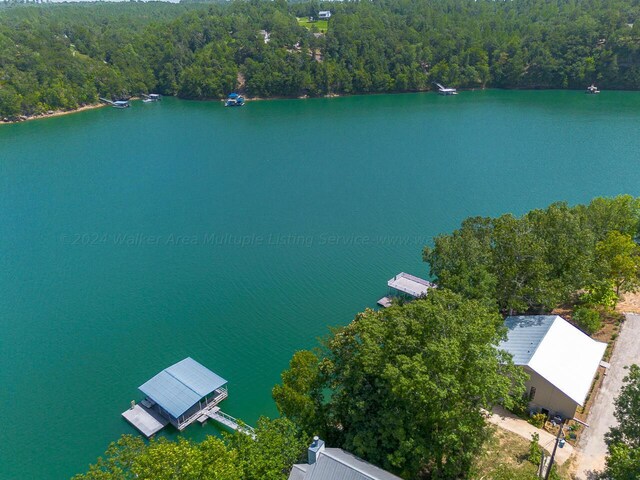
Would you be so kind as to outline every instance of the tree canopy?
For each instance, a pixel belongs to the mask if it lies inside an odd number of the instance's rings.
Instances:
[[[634,0],[591,0],[587,2],[544,0],[501,2],[490,0],[413,0],[369,2],[297,3],[235,0],[230,2],[169,4],[161,2],[13,5],[0,7],[0,119],[35,114],[57,109],[70,109],[97,101],[98,96],[120,98],[152,91],[184,98],[220,98],[237,87],[252,96],[262,97],[429,90],[436,81],[452,86],[474,88],[583,88],[594,81],[604,88],[636,89],[640,87],[640,5]],[[319,34],[313,23],[302,25],[296,19],[316,16],[319,9],[331,9],[327,34]],[[265,42],[262,30],[269,32],[269,42]]]
[[[280,411],[307,431],[323,436],[332,445],[339,446],[388,470],[410,479],[423,474],[435,478],[456,478],[465,474],[485,437],[486,427],[481,408],[489,409],[498,402],[509,404],[511,396],[522,393],[524,380],[522,371],[513,365],[509,356],[495,347],[505,334],[502,318],[486,304],[445,291],[434,291],[425,299],[379,311],[367,310],[359,315],[347,326],[335,329],[316,352],[302,351],[295,354],[288,370],[282,374],[282,385],[275,386],[273,394]]]
[[[486,301],[509,313],[548,312],[560,304],[568,301],[579,291],[591,294],[596,303],[602,303],[612,287],[616,294],[637,289],[640,279],[640,248],[634,240],[638,235],[640,223],[640,200],[627,195],[614,198],[596,198],[588,205],[569,206],[565,203],[556,203],[543,210],[534,210],[519,218],[509,214],[496,218],[470,218],[463,221],[460,228],[452,233],[436,237],[433,246],[424,248],[423,258],[429,264],[431,274],[439,285],[468,297]]]
[[[181,438],[174,442],[163,438],[146,442],[139,436],[125,435],[109,446],[104,457],[100,457],[96,463],[91,465],[87,473],[76,475],[72,480],[283,480],[287,478],[292,465],[302,459],[307,446],[307,440],[299,431],[294,424],[286,419],[269,420],[262,417],[258,422],[255,439],[238,432],[220,438],[209,436],[202,442],[195,442]]]

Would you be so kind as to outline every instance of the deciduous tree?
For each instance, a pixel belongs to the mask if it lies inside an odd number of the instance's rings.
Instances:
[[[480,409],[511,400],[509,394],[523,390],[523,375],[496,346],[505,333],[501,317],[484,303],[465,299],[448,291],[431,292],[427,298],[379,312],[368,310],[358,315],[349,326],[336,329],[325,342],[317,359],[317,371],[305,362],[292,362],[291,369],[283,375],[284,384],[276,392],[302,384],[309,402],[283,402],[282,397],[276,396],[280,410],[288,416],[304,421],[298,410],[299,405],[324,415],[325,431],[320,432],[331,444],[340,446],[384,468],[413,479],[420,472],[436,478],[456,478],[467,471],[484,438],[486,424]],[[309,377],[309,372],[317,372],[318,380],[298,382],[299,377]],[[322,396],[315,387],[317,381],[323,386]]]

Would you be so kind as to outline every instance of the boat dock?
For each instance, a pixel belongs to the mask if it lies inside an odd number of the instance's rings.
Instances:
[[[429,289],[437,287],[434,283],[428,281],[404,272],[401,272],[386,282],[390,293],[376,302],[376,303],[386,309],[392,305],[392,298],[399,296],[410,299],[422,297],[426,296]]]
[[[130,107],[130,104],[128,100],[124,100],[112,101],[105,98],[100,97],[99,100],[105,103],[109,104],[115,108],[126,108]]]
[[[197,421],[202,424],[209,418],[234,430],[254,437],[254,430],[221,411],[217,405],[228,397],[227,381],[189,357],[165,369],[139,387],[140,391],[146,396],[139,404],[132,402],[131,407],[121,414],[127,421],[148,438],[170,424],[180,431]]]
[[[447,96],[452,95],[457,95],[458,91],[454,88],[448,88],[439,83],[435,82],[435,84],[438,88],[438,92],[439,94]]]

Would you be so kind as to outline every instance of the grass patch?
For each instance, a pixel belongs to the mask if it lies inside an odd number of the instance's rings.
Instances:
[[[313,32],[325,33],[326,35],[328,29],[328,25],[329,21],[325,19],[326,20],[318,20],[311,22],[309,21],[308,17],[297,18],[297,20],[299,25],[304,27]]]
[[[502,478],[511,476],[518,478],[536,478],[537,467],[528,460],[530,442],[516,434],[493,426],[491,436],[485,443],[483,450],[477,457],[470,475],[469,479],[483,479]]]

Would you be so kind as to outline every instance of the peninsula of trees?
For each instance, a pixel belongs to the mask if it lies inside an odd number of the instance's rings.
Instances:
[[[510,1],[478,0],[383,0],[374,2],[298,3],[236,0],[225,4],[105,3],[74,5],[15,5],[7,0],[0,4],[0,120],[45,113],[52,110],[69,110],[97,102],[98,97],[121,98],[152,92],[192,99],[217,99],[238,88],[250,96],[261,97],[419,91],[430,90],[434,81],[463,88],[583,88],[594,81],[604,89],[640,89],[640,5],[634,0],[520,0]],[[325,8],[333,11],[326,33],[320,33],[316,24],[297,20],[315,16]]]

